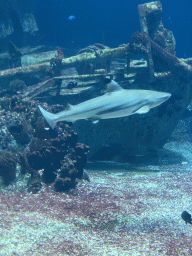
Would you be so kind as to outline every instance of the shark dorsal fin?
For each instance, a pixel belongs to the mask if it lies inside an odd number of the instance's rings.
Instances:
[[[111,80],[107,85],[107,91],[108,93],[120,90],[124,90],[123,89],[118,83],[113,80]]]
[[[68,103],[66,107],[66,110],[71,110],[73,107],[74,106]]]

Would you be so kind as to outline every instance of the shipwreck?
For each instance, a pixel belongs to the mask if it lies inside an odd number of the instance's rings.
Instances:
[[[0,71],[0,93],[1,97],[0,104],[1,109],[3,109],[4,103],[4,97],[8,91],[12,89],[14,82],[23,81],[26,85],[20,92],[18,96],[22,102],[36,101],[45,102],[51,105],[67,107],[67,103],[76,104],[81,102],[103,94],[105,90],[103,81],[105,77],[114,78],[124,89],[145,89],[172,93],[172,96],[168,102],[144,115],[137,115],[116,119],[101,120],[98,124],[94,124],[90,121],[80,120],[73,125],[73,129],[77,132],[79,142],[84,143],[90,147],[89,158],[99,155],[98,152],[106,146],[109,147],[117,148],[122,157],[128,161],[132,161],[138,157],[147,158],[155,157],[159,149],[161,149],[168,140],[171,134],[175,128],[183,113],[190,103],[192,96],[192,59],[180,59],[176,57],[175,46],[175,40],[172,32],[164,28],[162,21],[162,4],[158,1],[144,4],[138,6],[138,10],[141,28],[141,32],[134,32],[129,43],[123,44],[116,48],[110,48],[101,44],[95,44],[87,47],[79,51],[76,55],[65,58],[65,51],[59,48],[54,51],[35,53],[21,53],[18,58],[21,58],[17,67]],[[112,156],[117,153],[115,150]]]

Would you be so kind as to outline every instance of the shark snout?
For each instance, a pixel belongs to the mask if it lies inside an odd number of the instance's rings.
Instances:
[[[171,94],[169,93],[165,93],[165,95],[161,95],[163,96],[159,99],[162,103],[167,100],[171,97]]]
[[[171,95],[170,93],[158,92],[158,95],[152,99],[151,100],[151,106],[152,108],[160,105],[164,102],[168,100],[171,96]]]

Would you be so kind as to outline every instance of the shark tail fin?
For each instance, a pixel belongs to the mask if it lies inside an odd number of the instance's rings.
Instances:
[[[38,107],[41,112],[43,116],[51,127],[53,130],[57,122],[56,120],[57,116],[56,114],[48,113],[50,112],[46,111],[39,105]]]

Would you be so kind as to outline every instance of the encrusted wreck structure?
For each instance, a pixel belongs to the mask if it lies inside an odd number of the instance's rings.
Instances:
[[[26,166],[30,167],[28,172],[32,174],[32,167],[35,179],[40,180],[35,170],[44,169],[44,180],[50,179],[45,176],[46,169],[42,163],[37,169],[35,159],[48,154],[52,155],[54,150],[58,153],[59,166],[52,168],[52,180],[54,184],[60,181],[56,169],[66,165],[61,159],[64,155],[76,162],[69,168],[71,164],[67,163],[67,179],[74,175],[83,178],[83,168],[86,162],[88,149],[85,145],[90,146],[89,153],[89,158],[107,160],[112,160],[118,153],[123,160],[131,162],[138,161],[138,157],[143,159],[156,157],[158,150],[164,146],[191,100],[192,96],[192,59],[178,59],[175,54],[175,40],[172,32],[165,29],[162,23],[162,4],[158,1],[139,5],[138,9],[141,27],[141,32],[137,32],[132,35],[131,42],[112,49],[101,44],[96,44],[81,50],[77,55],[65,59],[65,53],[59,48],[55,51],[20,55],[20,67],[0,71],[0,106],[1,116],[4,116],[6,111],[12,112],[10,116],[16,120],[17,125],[10,123],[7,132],[11,133],[17,143],[24,147],[25,159],[19,162],[24,165],[27,160]],[[51,137],[49,142],[38,141],[41,149],[28,152],[23,145],[29,145],[30,150],[34,145],[34,141],[28,134],[38,138],[33,132],[26,129],[23,125],[23,121],[26,117],[33,130],[40,115],[37,108],[39,102],[44,103],[44,107],[49,105],[54,113],[65,109],[68,103],[76,104],[105,93],[104,80],[106,76],[113,78],[125,89],[145,89],[168,92],[173,95],[167,102],[144,115],[136,115],[118,119],[101,120],[97,124],[84,120],[77,121],[72,127],[78,135],[78,142],[83,144],[74,144],[70,149],[70,155],[62,153],[66,150],[62,144],[55,150],[55,143],[62,140],[62,124],[57,127],[57,135]],[[81,150],[84,161],[81,167],[74,166],[80,156],[75,154],[76,150]],[[18,141],[20,134],[25,134],[23,144]],[[2,118],[1,127],[6,125],[5,118]],[[76,179],[72,179],[73,187]],[[44,138],[41,131],[41,141]],[[17,123],[20,117],[22,122]],[[66,167],[62,167],[64,172]]]
[[[19,47],[25,47],[29,45],[29,43],[35,45],[39,37],[39,29],[34,15],[37,1],[36,0],[32,1],[28,0],[0,0],[0,7],[1,11],[0,16],[0,51],[4,51],[8,50],[10,54],[9,58],[14,59],[15,57],[12,51],[12,43],[16,44]],[[5,66],[8,65],[8,62],[4,62]],[[0,67],[2,63],[3,64],[0,60]],[[6,55],[6,53],[3,54]]]

